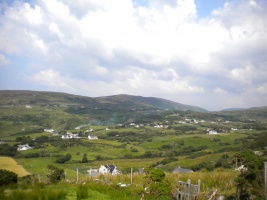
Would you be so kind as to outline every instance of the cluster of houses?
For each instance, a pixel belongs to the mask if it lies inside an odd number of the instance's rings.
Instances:
[[[29,150],[33,148],[34,147],[31,147],[27,144],[23,144],[25,145],[18,145],[17,150],[20,151]]]
[[[78,134],[75,134],[71,132],[67,132],[66,134],[61,136],[62,139],[76,139],[81,138],[81,136],[80,138]]]
[[[61,136],[62,139],[75,139],[82,138],[84,137],[80,137],[79,134],[75,134],[71,132],[67,132],[66,134]],[[98,136],[90,135],[87,136],[89,140],[94,140],[98,139]]]
[[[84,137],[80,137],[78,133],[67,132],[66,134],[62,135],[61,134],[61,139],[77,139],[82,138]],[[55,134],[55,130],[51,128],[46,128],[45,127],[44,132],[47,132]],[[93,135],[89,135],[87,136],[89,140],[94,140],[98,139],[98,137]],[[90,128],[86,130],[85,133],[91,132],[95,131],[94,130]],[[77,129],[77,128],[78,127],[74,128]]]

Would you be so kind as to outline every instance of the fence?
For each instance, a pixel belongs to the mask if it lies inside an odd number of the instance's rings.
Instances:
[[[198,184],[197,185],[191,184],[191,180],[189,178],[187,182],[178,181],[178,188],[176,192],[177,197],[176,195],[177,200],[194,200],[196,199],[196,195],[200,192],[200,180],[198,180]]]

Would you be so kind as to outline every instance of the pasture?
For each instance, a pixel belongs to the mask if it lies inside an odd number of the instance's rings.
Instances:
[[[0,169],[3,169],[11,171],[17,174],[19,176],[17,177],[22,177],[30,175],[31,174],[27,171],[26,170],[23,166],[18,164],[13,158],[7,157],[0,157]]]

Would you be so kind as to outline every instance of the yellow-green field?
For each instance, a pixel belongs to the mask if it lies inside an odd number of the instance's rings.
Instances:
[[[30,173],[26,171],[23,167],[24,166],[18,165],[18,164],[15,160],[9,157],[0,157],[0,169],[3,169],[11,171],[17,174],[19,178],[20,177],[23,177],[29,175],[30,175]]]

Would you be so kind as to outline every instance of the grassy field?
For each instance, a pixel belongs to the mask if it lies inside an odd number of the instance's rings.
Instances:
[[[0,157],[0,169],[3,169],[11,171],[17,174],[19,178],[20,177],[23,177],[31,174],[24,168],[23,167],[23,166],[18,164],[13,158],[7,157]]]
[[[231,160],[236,152],[230,148],[240,148],[243,143],[235,143],[236,139],[244,138],[255,133],[247,131],[245,133],[237,131],[232,133],[214,135],[200,134],[189,135],[185,134],[179,135],[167,134],[163,137],[157,136],[151,138],[151,141],[137,142],[121,142],[114,140],[103,139],[95,140],[82,139],[80,140],[62,140],[63,143],[69,143],[69,146],[62,148],[51,145],[49,145],[44,148],[36,149],[20,152],[21,156],[28,154],[37,152],[39,153],[43,152],[48,153],[50,157],[25,158],[19,157],[16,158],[17,162],[25,167],[29,171],[35,174],[41,174],[42,179],[45,179],[46,166],[49,164],[53,164],[65,169],[70,179],[75,179],[76,175],[76,169],[80,168],[81,178],[90,167],[97,168],[104,164],[114,164],[122,171],[128,168],[142,168],[150,165],[154,165],[164,159],[168,153],[172,154],[173,148],[179,151],[191,146],[201,146],[206,145],[206,149],[195,152],[191,152],[187,155],[178,155],[174,156],[177,160],[165,165],[163,168],[171,172],[175,167],[180,166],[186,168],[190,168],[193,166],[203,162],[211,162],[216,163],[226,152]],[[64,155],[68,153],[72,155],[71,160],[63,164],[56,164],[57,155]],[[164,156],[142,157],[145,151],[162,152]],[[81,163],[84,154],[86,154],[89,161],[88,163]],[[180,148],[175,145],[182,140],[184,141],[184,145]],[[215,142],[217,139],[223,143],[229,143],[229,145],[221,145]],[[164,149],[159,148],[164,145],[170,145],[172,148]],[[135,148],[139,152],[132,152],[130,148]],[[101,156],[101,159],[96,159],[96,156]],[[194,155],[198,155],[193,158],[188,157]],[[199,152],[204,154],[198,156]],[[124,157],[127,155],[132,156],[133,157]],[[205,154],[206,151],[209,154]]]

